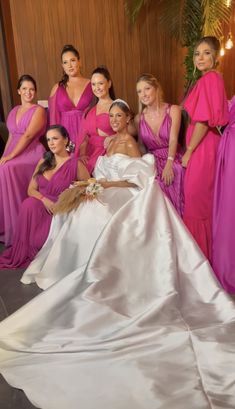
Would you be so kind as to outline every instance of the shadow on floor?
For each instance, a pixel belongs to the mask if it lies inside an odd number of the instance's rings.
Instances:
[[[23,270],[18,269],[16,270],[0,270],[0,321],[4,319],[41,292],[41,291],[35,284],[27,285],[23,285],[20,281],[23,271]],[[35,408],[28,400],[23,392],[18,389],[10,387],[0,375],[0,409],[33,409]],[[0,244],[0,252],[4,247]]]

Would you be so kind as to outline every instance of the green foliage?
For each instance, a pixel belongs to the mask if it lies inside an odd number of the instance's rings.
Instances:
[[[154,1],[159,12],[158,20],[164,30],[165,30],[179,42],[182,47],[188,47],[188,52],[185,58],[184,63],[186,69],[185,82],[186,88],[198,78],[199,74],[194,72],[193,57],[193,50],[195,42],[203,36],[213,35],[219,38],[222,36],[222,23],[227,23],[228,25],[231,15],[231,6],[227,7],[227,0],[126,0],[125,5],[127,11],[132,21],[135,22],[141,9],[147,4]]]

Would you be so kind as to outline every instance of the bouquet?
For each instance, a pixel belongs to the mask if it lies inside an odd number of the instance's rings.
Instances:
[[[70,187],[60,194],[58,200],[55,205],[54,209],[53,214],[61,214],[70,212],[73,210],[77,209],[82,202],[90,200],[98,199],[98,195],[103,192],[103,188],[101,184],[97,182],[95,178],[91,178],[86,181],[77,181],[73,183]]]

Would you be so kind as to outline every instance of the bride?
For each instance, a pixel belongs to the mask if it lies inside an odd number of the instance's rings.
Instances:
[[[152,155],[141,157],[134,140],[127,134],[126,125],[130,117],[130,111],[125,102],[115,101],[110,108],[110,121],[117,135],[107,149],[107,156],[101,157],[96,165],[95,176],[105,188],[99,200],[84,202],[67,216],[56,216],[48,241],[35,261],[34,268],[27,270],[23,280],[36,281],[47,289],[0,324],[0,371],[12,386],[23,389],[28,397],[35,406],[44,409],[107,409],[227,409],[235,407],[235,310],[233,302],[223,291],[215,279],[209,264],[154,180]]]

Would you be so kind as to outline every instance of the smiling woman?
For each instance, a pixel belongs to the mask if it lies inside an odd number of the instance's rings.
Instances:
[[[107,136],[111,136],[113,133],[109,120],[109,109],[115,97],[114,90],[110,74],[107,68],[103,66],[100,66],[95,69],[92,74],[91,82],[93,94],[93,100],[85,114],[82,122],[79,141],[76,148],[76,152],[86,165],[89,172],[92,173],[99,156],[105,154],[105,148],[104,143]]]
[[[195,69],[197,69],[202,73],[202,77],[198,80],[185,101],[184,106],[190,117],[190,123],[188,128],[186,137],[187,149],[182,159],[182,164],[186,169],[184,190],[185,196],[185,202],[184,219],[185,223],[206,256],[211,262],[212,250],[212,216],[215,174],[216,159],[220,136],[217,127],[225,125],[228,121],[228,106],[222,76],[215,70],[218,63],[218,55],[220,47],[219,41],[214,37],[204,37],[195,45],[194,59]]]
[[[81,119],[84,111],[90,103],[92,98],[92,93],[90,81],[82,76],[81,71],[81,62],[79,52],[71,45],[65,45],[61,52],[61,61],[63,72],[62,78],[52,89],[49,101],[49,109],[50,125],[57,124],[61,124],[68,130],[72,144],[76,145],[78,139],[80,128]]]
[[[44,149],[38,138],[44,134],[46,127],[46,115],[45,110],[34,102],[37,88],[35,80],[29,75],[24,75],[19,78],[17,89],[21,99],[21,104],[13,108],[7,119],[7,126],[9,130],[9,137],[3,154],[0,160],[0,241],[3,241],[7,246],[12,243],[12,239],[15,229],[15,225],[21,203],[27,196],[27,188],[37,162],[43,155]]]

